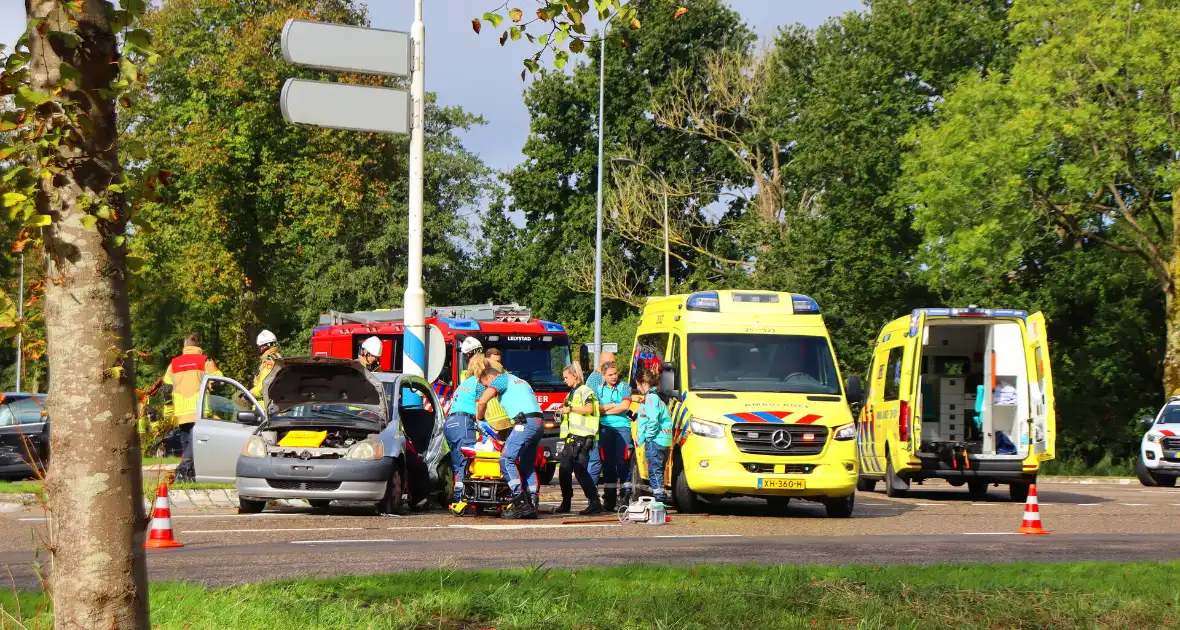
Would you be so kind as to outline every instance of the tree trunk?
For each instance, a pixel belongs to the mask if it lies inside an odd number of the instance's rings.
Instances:
[[[85,227],[85,199],[109,199],[106,187],[119,180],[115,102],[98,94],[116,77],[118,53],[103,2],[84,1],[76,27],[66,18],[60,0],[26,0],[27,18],[46,18],[30,39],[32,89],[49,93],[60,81],[63,58],[80,71],[81,81],[64,86],[65,96],[80,103],[81,112],[92,124],[81,139],[61,144],[67,167],[51,179],[42,178],[38,208],[54,220],[44,233],[46,288],[44,309],[50,377],[48,408],[52,420],[51,457],[46,486],[52,518],[48,533],[52,567],[49,579],[57,628],[148,628],[146,565],[143,544],[145,521],[135,410],[129,312],[125,283],[125,252],[112,239],[126,230],[122,217]],[[82,40],[73,48],[46,36],[53,31],[75,32]],[[37,111],[48,119],[49,109]]]
[[[1166,341],[1164,361],[1164,390],[1166,396],[1180,395],[1180,303],[1176,295],[1176,289],[1180,281],[1180,189],[1173,191],[1172,202],[1173,232],[1172,237],[1172,261],[1169,267],[1170,283],[1164,287],[1166,315]]]

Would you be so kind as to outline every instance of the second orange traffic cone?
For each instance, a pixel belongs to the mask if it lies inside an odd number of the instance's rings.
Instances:
[[[1023,534],[1050,534],[1042,526],[1039,511],[1039,504],[1037,496],[1036,485],[1032,484],[1030,488],[1026,503],[1022,525],[1018,533]]]
[[[168,485],[166,481],[159,484],[157,496],[153,511],[153,516],[149,538],[145,542],[144,549],[174,548],[184,546],[174,539],[171,521],[168,494]]]

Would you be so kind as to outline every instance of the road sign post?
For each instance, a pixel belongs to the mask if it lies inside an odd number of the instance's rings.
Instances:
[[[284,58],[289,63],[326,70],[393,76],[411,76],[410,92],[379,87],[289,79],[282,90],[279,106],[287,123],[312,125],[327,128],[394,134],[410,134],[408,248],[408,273],[404,301],[406,315],[403,339],[403,372],[423,377],[426,359],[425,293],[422,287],[424,192],[424,40],[425,34],[421,0],[415,0],[415,21],[410,33],[302,20],[288,20],[282,32],[281,45]]]

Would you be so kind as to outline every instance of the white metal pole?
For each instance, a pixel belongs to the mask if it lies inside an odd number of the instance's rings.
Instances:
[[[663,203],[664,237],[665,286],[665,296],[670,296],[670,258],[668,212],[668,185],[661,174],[660,179],[663,186]]]
[[[604,98],[605,54],[609,21],[603,25],[600,41],[600,74],[598,113],[597,179],[596,222],[595,277],[594,285],[595,299],[594,344],[595,344],[593,368],[597,370],[600,364],[601,345],[602,303],[603,212],[603,169]]]
[[[405,331],[403,335],[403,373],[424,376],[425,372],[425,295],[422,287],[424,198],[424,105],[425,97],[424,74],[425,29],[423,19],[423,0],[415,0],[415,19],[411,28],[411,35],[413,54],[411,81],[412,126],[410,141],[409,176],[408,236],[408,273],[404,299],[405,315]]]
[[[22,392],[22,366],[23,344],[23,333],[18,333],[16,340],[17,354],[16,352],[15,379],[15,392]],[[19,274],[18,297],[18,322],[23,327],[23,305],[24,267],[23,252],[19,257]]]

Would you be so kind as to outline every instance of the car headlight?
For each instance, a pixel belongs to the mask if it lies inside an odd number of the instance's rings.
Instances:
[[[372,439],[366,439],[351,446],[346,453],[345,459],[350,460],[368,461],[381,459],[384,454],[383,444],[380,440]]]
[[[258,435],[253,435],[248,439],[241,452],[241,456],[252,458],[263,458],[267,456],[267,445],[264,439]]]
[[[856,436],[856,427],[854,423],[851,423],[835,428],[833,440],[844,441],[854,439]]]
[[[1158,444],[1162,441],[1163,435],[1156,433],[1149,433],[1146,437],[1148,442]]]
[[[723,425],[693,418],[690,423],[690,431],[694,434],[702,437],[719,439],[725,437],[725,430]]]

